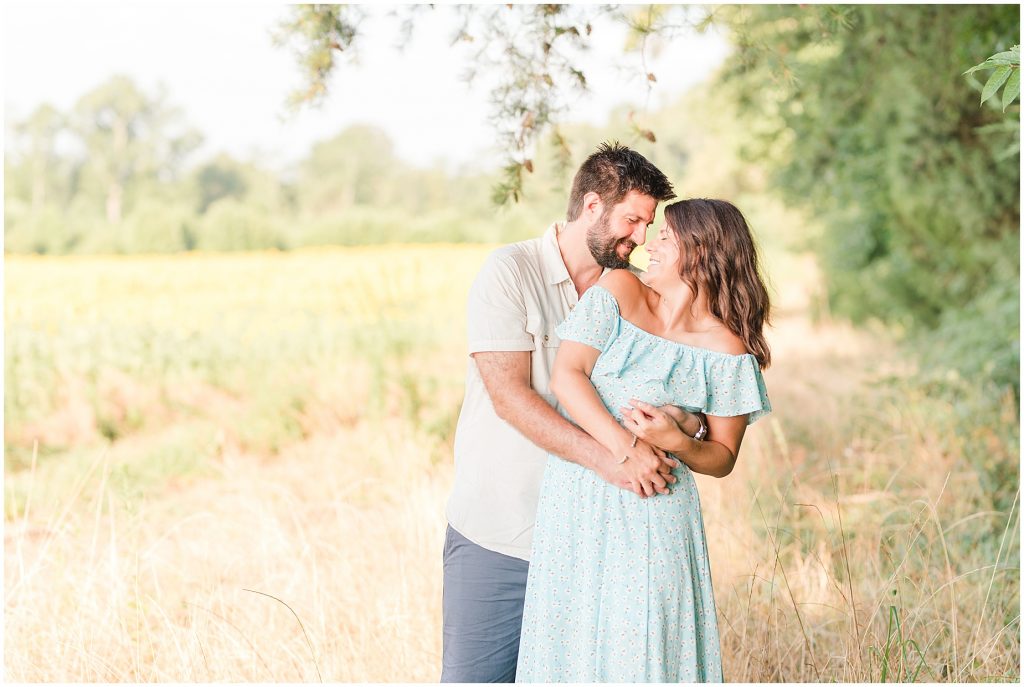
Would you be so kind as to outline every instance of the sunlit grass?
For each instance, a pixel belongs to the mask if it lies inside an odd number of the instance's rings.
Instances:
[[[476,246],[390,247],[360,249],[136,258],[8,258],[6,264],[5,679],[30,681],[435,681],[439,673],[443,509],[452,478],[450,445],[463,392],[465,292],[489,248]],[[728,680],[735,681],[1017,680],[1019,673],[1019,502],[996,500],[984,461],[1016,461],[1017,446],[991,432],[980,446],[965,441],[952,430],[974,398],[954,408],[914,386],[915,367],[898,356],[882,334],[808,318],[820,291],[813,260],[768,250],[780,315],[771,336],[775,364],[765,375],[776,412],[750,429],[737,470],[723,481],[699,477]],[[1012,398],[991,422],[1017,423]]]

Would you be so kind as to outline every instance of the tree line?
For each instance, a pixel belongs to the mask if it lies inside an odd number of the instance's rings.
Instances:
[[[494,175],[412,166],[397,156],[386,132],[369,125],[353,125],[314,145],[306,157],[288,169],[275,169],[223,153],[196,160],[203,136],[164,93],[148,93],[128,77],[116,76],[84,94],[67,112],[46,103],[10,125],[5,160],[5,253],[68,254],[131,254],[209,250],[224,251],[423,241],[499,241],[528,235],[532,228],[515,229],[523,212],[505,213],[496,221],[488,198]]]

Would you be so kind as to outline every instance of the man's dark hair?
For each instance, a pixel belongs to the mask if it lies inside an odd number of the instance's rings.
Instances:
[[[567,212],[567,221],[575,221],[582,213],[584,196],[591,191],[597,193],[608,210],[619,202],[632,190],[662,201],[674,198],[675,194],[666,176],[641,154],[615,141],[602,143],[595,152],[589,156],[579,169],[574,179]]]

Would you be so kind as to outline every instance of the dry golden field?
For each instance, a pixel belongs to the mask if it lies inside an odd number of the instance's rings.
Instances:
[[[5,269],[5,552],[4,679],[11,681],[302,681],[431,682],[439,677],[443,508],[452,475],[451,447],[464,376],[463,309],[466,291],[488,246],[382,247],[273,253],[115,258],[7,258]],[[914,385],[915,364],[899,355],[885,335],[818,318],[820,286],[811,257],[769,254],[778,310],[770,336],[775,364],[765,374],[775,413],[750,428],[736,471],[724,480],[698,477],[708,533],[727,681],[1018,681],[1020,673],[1018,445],[993,431],[966,439],[951,429],[964,408],[930,397]],[[992,422],[1016,427],[1017,405],[1006,398]],[[990,475],[1011,474],[1010,499],[995,499]]]

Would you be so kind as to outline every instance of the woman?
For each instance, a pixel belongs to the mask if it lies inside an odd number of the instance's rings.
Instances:
[[[593,472],[549,456],[540,497],[530,565],[516,681],[531,682],[633,682],[722,681],[721,657],[708,559],[698,497],[691,471],[725,477],[732,470],[747,425],[771,410],[760,370],[770,364],[770,353],[762,332],[769,310],[768,294],[758,274],[757,258],[750,232],[741,213],[726,201],[693,199],[666,206],[666,224],[648,245],[650,264],[643,284],[628,270],[614,270],[588,291],[557,332],[562,339],[550,383],[564,413],[622,460],[622,467],[648,498],[610,485]],[[670,494],[655,494],[653,485],[640,479],[636,449],[642,442],[672,452],[680,462]],[[655,407],[669,403],[707,414],[707,438],[673,445],[666,430],[674,420]]]

